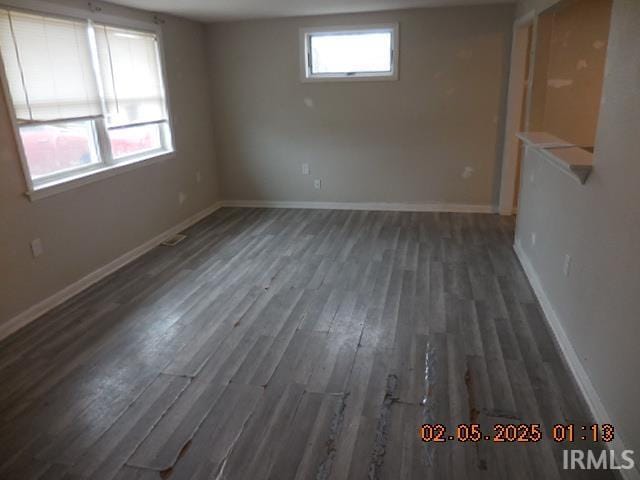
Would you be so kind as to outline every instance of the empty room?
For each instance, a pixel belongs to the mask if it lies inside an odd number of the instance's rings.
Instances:
[[[640,160],[640,0],[0,0],[0,480],[356,480],[640,480]]]

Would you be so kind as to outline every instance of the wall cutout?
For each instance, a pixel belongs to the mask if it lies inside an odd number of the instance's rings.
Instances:
[[[571,143],[583,146],[593,146],[594,144],[601,101],[603,79],[611,17],[612,0],[564,0],[539,15],[537,26],[537,38],[535,48],[535,60],[530,111],[530,131],[546,132]]]

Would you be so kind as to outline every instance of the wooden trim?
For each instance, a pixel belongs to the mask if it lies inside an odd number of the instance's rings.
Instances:
[[[517,19],[514,23],[514,27],[519,27],[526,26],[530,25],[534,23],[536,19],[536,11],[534,10],[530,10],[529,12],[523,15]]]
[[[528,112],[528,105],[522,105],[521,80],[525,72],[526,60],[522,61],[521,55],[524,49],[525,55],[531,55],[531,51],[527,51],[527,45],[521,42],[522,29],[535,25],[535,12],[531,11],[514,22],[511,48],[506,113],[502,157],[502,164],[501,183],[499,204],[501,213],[511,211],[514,206],[514,201],[517,171],[516,167],[519,150],[519,142],[515,135],[520,129],[520,120],[523,108]],[[529,77],[524,79],[527,84],[527,97],[531,97],[530,92],[533,67],[533,62],[530,62],[529,71]]]

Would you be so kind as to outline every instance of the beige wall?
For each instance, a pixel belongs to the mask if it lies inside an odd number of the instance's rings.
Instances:
[[[31,203],[24,194],[26,189],[5,98],[0,94],[0,325],[24,310],[114,259],[214,203],[217,197],[215,159],[212,143],[208,75],[205,59],[205,31],[200,24],[167,16],[163,27],[168,86],[175,126],[174,133],[177,157]],[[41,237],[45,250],[44,255],[36,259],[31,258],[30,240]],[[117,12],[129,16],[143,15],[134,11],[103,4],[104,12]],[[184,205],[178,204],[179,191],[188,194]],[[202,172],[202,183],[196,184],[196,171]],[[83,1],[65,3],[87,6]]]
[[[562,8],[553,8],[538,19],[536,50],[536,66],[533,87],[531,130],[546,131],[572,143],[590,146],[594,144],[598,120],[609,31],[612,0],[574,0],[562,2]]]
[[[525,161],[517,231],[517,237],[540,279],[548,297],[603,403],[614,422],[617,432],[631,449],[636,451],[636,466],[640,462],[637,453],[640,449],[640,417],[637,411],[640,386],[637,381],[640,362],[638,343],[640,332],[640,191],[638,184],[640,173],[637,142],[640,123],[640,3],[636,0],[615,0],[614,5],[600,119],[597,133],[594,172],[585,185],[580,184],[534,153],[529,153]],[[570,253],[573,259],[569,278],[562,272],[565,253]],[[519,12],[523,13],[534,7],[541,7],[550,2],[530,2],[519,5]],[[533,231],[538,235],[535,247],[530,243]]]
[[[513,18],[513,6],[496,6],[422,9],[378,13],[214,24],[208,29],[217,151],[220,162],[222,191],[224,199],[279,201],[445,203],[487,205],[496,204],[499,185],[502,122]],[[400,26],[399,81],[304,83],[300,81],[299,28],[309,26],[347,25],[398,22]],[[310,163],[311,176],[302,176],[300,164]],[[315,178],[323,181],[322,190],[312,188]],[[469,166],[467,178],[462,175]]]

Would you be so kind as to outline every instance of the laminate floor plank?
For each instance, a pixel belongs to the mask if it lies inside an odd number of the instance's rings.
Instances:
[[[136,450],[141,443],[157,425],[172,405],[183,393],[189,383],[189,379],[183,377],[167,376],[161,374],[135,402],[131,404],[116,422],[73,463],[73,467],[69,470],[72,475],[76,475],[80,478],[105,479],[113,479],[125,463]],[[72,459],[70,452],[66,452],[60,460]]]
[[[223,208],[185,231],[188,238],[174,247],[159,246],[0,342],[0,479],[123,480],[368,479],[509,480],[612,480],[606,471],[567,472],[562,469],[562,445],[549,440],[553,423],[591,424],[592,419],[512,249],[514,219],[482,214],[283,209]],[[476,424],[489,436],[497,424],[541,424],[544,439],[536,444],[450,441],[459,424]],[[421,441],[422,424],[443,425],[445,442]],[[580,442],[570,447],[598,450],[602,445]]]
[[[175,464],[181,451],[191,440],[200,426],[224,391],[225,387],[214,383],[205,383],[196,379],[191,382],[174,402],[150,432],[137,447],[134,453],[129,456],[127,463],[130,466],[160,471],[166,470]]]

